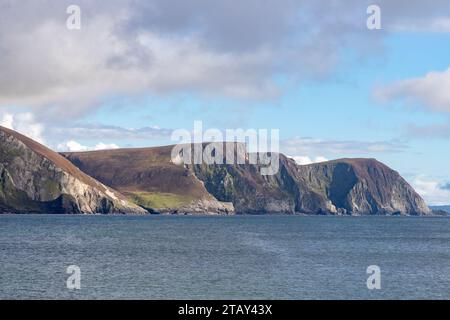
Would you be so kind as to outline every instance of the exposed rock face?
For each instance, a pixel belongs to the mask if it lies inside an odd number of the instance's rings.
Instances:
[[[376,160],[370,159],[345,159],[304,166],[297,166],[293,160],[280,155],[280,169],[277,175],[263,177],[257,172],[261,169],[256,165],[235,166],[196,166],[194,170],[200,179],[203,179],[208,190],[220,200],[233,202],[238,212],[254,213],[269,212],[320,214],[343,214],[364,215],[373,214],[424,215],[432,213],[423,200],[399,174]]]
[[[117,190],[142,207],[153,213],[200,214],[209,214],[213,213],[226,214],[234,214],[234,208],[232,203],[219,201],[206,190],[203,182],[196,177],[192,170],[181,165],[177,165],[171,162],[171,146],[166,147],[123,149],[87,152],[63,153],[63,155],[83,171],[105,184]]]
[[[0,127],[0,213],[130,213],[229,214],[238,213],[261,214],[265,213],[350,214],[358,215],[369,214],[423,215],[432,213],[423,200],[399,174],[374,159],[344,159],[303,166],[299,166],[291,159],[280,154],[279,171],[275,175],[261,176],[262,166],[248,163],[218,165],[171,163],[172,146],[151,148],[110,150],[91,152],[58,154],[38,143],[11,130]],[[247,160],[251,157],[237,145],[236,154]]]
[[[0,127],[0,213],[129,213],[144,214],[145,210],[127,201],[124,196],[83,173],[65,158],[42,145],[14,131]]]
[[[423,215],[432,213],[424,201],[404,179],[395,171],[374,159],[342,159],[322,163],[303,166],[298,166],[297,173],[298,178],[320,195],[330,200],[336,209],[338,213],[365,214],[390,214],[413,215]]]
[[[280,155],[280,164],[278,174],[266,176],[260,174],[261,166],[252,164],[212,165],[203,164],[191,165],[174,164],[170,162],[172,146],[152,148],[116,150],[63,154],[81,169],[95,178],[127,195],[135,198],[137,203],[147,209],[165,213],[238,213],[261,214],[265,213],[350,214],[358,215],[367,214],[380,214],[423,215],[432,213],[422,199],[399,174],[374,159],[345,159],[299,167],[292,159]],[[170,202],[157,201],[168,197]]]
[[[203,198],[204,199],[194,200],[186,204],[179,207],[175,207],[159,208],[155,211],[162,214],[183,214],[187,215],[196,214],[222,214],[231,215],[235,213],[233,203],[229,202],[221,202],[214,198],[207,199]]]
[[[264,176],[260,174],[260,167],[257,165],[246,164],[222,165],[212,165],[203,164],[199,165],[191,165],[190,168],[200,180],[204,182],[206,189],[220,201],[229,202],[233,203],[236,211],[240,213],[254,214],[271,213],[293,213],[295,210],[295,197],[292,191],[296,187],[295,182],[290,175],[286,171],[284,166],[280,166],[280,169],[277,175]]]

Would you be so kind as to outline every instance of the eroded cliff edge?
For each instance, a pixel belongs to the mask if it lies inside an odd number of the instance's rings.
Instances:
[[[65,158],[42,145],[14,131],[0,127],[0,213],[65,213],[69,214],[84,213],[115,213],[146,214],[145,210],[130,202],[121,194],[97,181],[81,171]]]
[[[261,176],[261,166],[252,164],[210,165],[205,164],[193,165],[176,164],[171,161],[172,146],[134,149],[125,149],[59,154],[36,142],[14,131],[0,127],[0,213],[128,213],[133,214],[158,213],[221,214],[245,213],[250,214],[279,213],[292,214],[297,213],[346,215],[426,215],[432,213],[423,200],[405,180],[395,171],[374,159],[343,159],[303,166],[299,166],[292,159],[280,154],[279,170],[275,175]],[[244,152],[243,158],[249,159],[249,154]]]
[[[105,184],[119,191],[140,206],[152,213],[203,214],[235,214],[234,205],[229,201],[220,201],[206,189],[203,182],[195,174],[192,170],[182,165],[177,165],[171,162],[171,146],[164,147],[123,149],[70,153],[63,153],[64,156],[83,171]]]
[[[238,213],[253,214],[276,213],[295,214],[293,213],[348,215],[426,215],[431,213],[424,201],[398,173],[385,165],[373,159],[343,159],[305,166],[299,166],[290,158],[280,154],[280,166],[277,174],[269,176],[260,175],[261,166],[250,164],[214,165],[191,165],[175,164],[171,162],[171,146],[151,148],[127,149],[62,154],[85,172],[101,182],[118,190],[143,207],[153,211],[167,213]]]

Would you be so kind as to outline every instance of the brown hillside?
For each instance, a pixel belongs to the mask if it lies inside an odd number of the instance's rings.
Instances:
[[[274,212],[291,213],[299,212],[317,214],[428,214],[429,210],[423,200],[405,180],[395,171],[374,159],[343,159],[303,166],[299,166],[284,156],[280,154],[280,170],[274,176],[261,176],[259,165],[244,164],[240,165],[176,165],[171,162],[172,145],[163,147],[124,149],[71,153],[63,153],[64,156],[85,172],[101,182],[118,190],[145,208],[179,207],[193,200],[210,199],[233,203],[236,212],[257,214]]]
[[[143,148],[137,148],[70,153],[61,153],[76,165],[82,170],[103,183],[116,189],[125,194],[133,194],[137,192],[144,192],[167,193],[191,197],[195,199],[206,198],[211,198],[210,194],[205,189],[202,182],[198,180],[192,172],[182,166],[171,163],[171,151],[173,146],[163,146],[165,147]]]

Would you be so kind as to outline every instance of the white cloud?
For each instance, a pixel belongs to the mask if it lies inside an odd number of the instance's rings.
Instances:
[[[45,139],[43,138],[44,130],[44,126],[36,121],[34,115],[28,112],[22,113],[15,113],[17,114],[6,112],[0,113],[0,125],[10,129],[14,130],[35,140],[43,144],[45,143]]]
[[[396,31],[407,32],[422,32],[445,33],[450,33],[450,18],[446,17],[438,17],[431,19],[417,19],[413,21],[401,21],[394,25],[392,29]]]
[[[80,152],[84,151],[103,150],[118,149],[119,147],[118,145],[114,144],[109,144],[103,143],[101,142],[92,147],[87,146],[83,145],[78,142],[74,140],[69,140],[69,141],[62,143],[57,146],[57,150],[62,152],[66,151],[71,152]]]
[[[105,149],[113,149],[118,147],[117,143],[128,143],[132,141],[166,141],[170,142],[170,137],[174,129],[162,128],[156,125],[136,128],[128,128],[110,125],[92,124],[61,125],[60,123],[51,122],[44,124],[38,121],[33,113],[29,112],[15,113],[11,111],[0,112],[0,126],[14,130],[54,149],[61,150],[83,151]],[[106,143],[102,142],[95,144],[98,141],[106,141],[114,141],[116,143]],[[80,144],[78,141],[83,141],[88,142],[89,146]]]
[[[77,142],[73,140],[71,140],[64,143],[59,144],[56,148],[60,151],[69,151],[71,152],[86,151],[90,149],[86,146],[84,146]]]
[[[298,137],[284,140],[280,144],[281,151],[286,154],[305,154],[309,155],[310,159],[323,156],[333,158],[338,157],[361,156],[368,156],[373,157],[374,154],[383,153],[393,153],[406,151],[405,150],[409,147],[401,142],[393,140],[394,141],[367,141],[345,140],[329,140],[305,137]]]
[[[290,157],[295,160],[297,164],[302,165],[308,165],[308,164],[324,162],[328,161],[328,159],[322,156],[315,157],[314,159],[309,158],[311,157],[305,156],[292,156],[294,157]]]
[[[406,104],[419,105],[432,110],[433,111],[450,113],[450,68],[441,72],[430,72],[422,77],[407,79],[399,81],[390,85],[375,89],[375,96],[382,101],[398,100],[403,100]]]
[[[442,184],[438,181],[432,179],[424,175],[420,175],[411,180],[411,184],[414,188],[425,200],[429,205],[446,205],[450,204],[450,190],[442,188]]]
[[[11,114],[3,114],[1,121],[0,120],[0,125],[7,128],[12,129],[13,129],[14,120],[14,116]]]
[[[436,32],[444,32],[449,33],[450,31],[450,18],[446,17],[447,18],[442,18],[434,19],[431,24],[430,30]]]
[[[113,143],[110,143],[110,144],[99,142],[101,143],[96,144],[94,148],[94,150],[99,150],[114,149],[118,149],[119,147],[119,146]]]
[[[270,98],[280,93],[273,75],[284,74],[293,79],[321,76],[328,73],[339,61],[339,50],[350,43],[358,48],[358,39],[365,39],[361,49],[376,43],[374,33],[368,42],[366,33],[358,19],[365,10],[364,4],[349,5],[344,2],[337,2],[330,11],[327,3],[289,0],[267,0],[262,6],[259,1],[249,0],[237,5],[227,0],[217,0],[213,4],[182,0],[154,0],[150,3],[142,0],[109,1],[106,7],[102,1],[78,1],[82,14],[82,30],[68,31],[65,24],[67,1],[36,0],[31,2],[10,1],[0,11],[0,104],[34,108],[46,112],[48,117],[80,116],[91,111],[106,97],[121,95],[158,94],[192,91],[197,93],[235,98]]]
[[[83,20],[82,29],[76,32],[69,32],[61,21],[45,20],[30,29],[25,28],[13,31],[9,29],[0,29],[0,50],[2,57],[0,61],[0,105],[17,105],[45,110],[49,116],[83,115],[91,110],[93,105],[99,103],[99,99],[110,94],[118,95],[122,94],[131,95],[147,92],[163,94],[175,91],[191,90],[244,98],[258,98],[276,95],[277,90],[268,77],[273,66],[274,56],[272,50],[262,48],[240,53],[215,51],[205,46],[198,35],[162,35],[149,30],[138,30],[125,36],[118,32],[117,22],[126,19],[128,13],[119,11],[116,16],[95,15]]]
[[[83,140],[96,139],[98,140],[105,139],[117,141],[130,140],[147,140],[165,138],[170,138],[170,137],[174,129],[162,128],[158,126],[154,126],[135,128],[128,128],[110,125],[92,124],[76,124],[76,125],[56,127],[50,127],[48,131],[54,136],[63,137],[67,137],[67,140]]]
[[[450,138],[450,123],[435,123],[427,125],[420,126],[415,124],[411,124],[406,126],[404,131],[405,131],[406,136],[414,138],[422,139],[439,138],[446,139]]]
[[[370,1],[350,0],[325,1],[287,0],[266,0],[262,6],[259,0],[247,0],[238,5],[228,0],[217,0],[212,3],[202,3],[192,0],[110,0],[107,5],[97,0],[78,0],[82,15],[82,30],[68,31],[65,24],[66,8],[71,2],[67,0],[48,0],[20,1],[2,0],[0,6],[0,106],[10,105],[38,109],[48,117],[65,119],[69,116],[81,116],[92,111],[108,97],[122,95],[157,94],[162,95],[177,92],[191,92],[235,98],[266,98],[278,95],[277,76],[291,80],[316,78],[328,75],[342,60],[342,48],[354,50],[360,58],[380,51],[383,36],[387,33],[369,32],[365,29],[366,9]],[[448,0],[434,0],[432,4],[418,0],[402,0],[394,1],[380,0],[384,22],[388,27],[405,20],[413,28],[421,25],[422,21],[437,30],[448,29],[448,19],[441,15],[450,8]]]

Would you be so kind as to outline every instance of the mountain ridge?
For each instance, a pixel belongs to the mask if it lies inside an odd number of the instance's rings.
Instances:
[[[43,145],[13,130],[0,127],[0,213],[104,213],[108,214],[123,213],[138,214],[155,213],[178,214],[254,214],[277,213],[291,214],[376,215],[429,215],[431,211],[422,199],[398,173],[375,159],[347,158],[307,165],[297,165],[293,159],[279,153],[279,169],[275,175],[261,175],[264,165],[247,163],[250,157],[241,144],[223,143],[234,147],[246,162],[242,164],[192,164],[172,163],[171,158],[172,146],[119,149],[70,153],[57,153]]]
[[[174,146],[161,147],[120,149],[106,151],[68,152],[61,154],[85,171],[105,184],[112,183],[112,187],[126,194],[145,193],[150,199],[154,197],[158,198],[160,193],[169,194],[175,198],[186,194],[195,196],[196,188],[200,188],[202,194],[208,193],[219,203],[232,204],[235,212],[255,214],[260,213],[270,213],[345,214],[376,214],[425,215],[431,213],[423,200],[398,173],[375,159],[358,159],[344,158],[311,165],[297,165],[294,160],[280,154],[280,171],[272,176],[264,176],[260,174],[261,166],[252,164],[216,165],[199,164],[179,165],[171,163],[170,152]],[[126,178],[140,183],[138,189],[131,190],[128,185],[117,178],[124,174],[121,167],[123,163],[132,164],[133,168],[127,167]],[[178,213],[189,210],[179,206],[162,208],[164,213]],[[136,166],[136,161],[144,152],[151,161],[147,163],[141,162]],[[116,179],[113,183],[111,177]]]
[[[430,209],[436,212],[438,212],[439,215],[446,214],[450,214],[450,205],[432,205],[431,207],[430,205]]]
[[[80,170],[64,157],[41,144],[15,131],[0,126],[0,212],[5,213],[123,213],[144,214],[145,210],[127,200],[124,196],[94,179]]]

